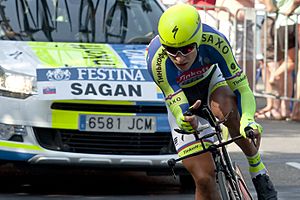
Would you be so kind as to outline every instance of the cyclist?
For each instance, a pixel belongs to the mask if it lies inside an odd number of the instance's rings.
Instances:
[[[260,142],[260,135],[263,131],[262,126],[254,121],[254,114],[256,110],[256,105],[254,96],[251,90],[246,76],[237,63],[232,53],[230,45],[225,37],[218,31],[206,24],[201,23],[200,17],[197,11],[193,6],[186,4],[178,4],[168,8],[159,19],[158,28],[159,35],[154,38],[149,44],[146,58],[148,69],[153,79],[163,92],[165,97],[168,113],[169,123],[172,130],[173,141],[179,156],[183,156],[201,149],[200,145],[195,141],[195,130],[203,128],[207,121],[200,117],[202,106],[208,105],[216,117],[221,120],[230,112],[228,119],[225,124],[232,137],[239,133],[245,136],[245,128],[250,127],[254,129],[257,139],[258,147]],[[195,182],[196,187],[195,194],[195,199],[220,199],[218,191],[217,193],[215,178],[213,161],[210,153],[206,153],[201,155],[188,158],[183,160],[183,164],[191,174]],[[249,170],[258,195],[258,199],[277,199],[277,193],[267,173],[267,170],[261,159],[259,151],[247,138],[237,141],[237,143],[249,160]],[[199,114],[185,117],[184,113],[192,106]],[[192,134],[180,134],[173,130],[179,128]],[[212,128],[201,131],[201,134],[207,134]],[[214,141],[208,140],[207,145]]]

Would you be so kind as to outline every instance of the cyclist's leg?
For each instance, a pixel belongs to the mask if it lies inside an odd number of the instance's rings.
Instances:
[[[213,199],[211,200],[217,199],[215,200],[220,199],[215,179],[215,168],[212,157],[211,153],[207,153],[200,155],[191,157],[184,160],[183,159],[183,164],[193,177],[196,187],[195,194],[195,198],[196,200],[205,199]]]
[[[236,99],[234,94],[227,84],[222,74],[221,70],[217,67],[211,76],[208,86],[207,104],[209,105],[214,115],[220,120],[224,119],[227,114],[230,113],[229,117],[225,123],[224,123],[227,127],[231,136],[235,136],[239,135],[240,117],[238,111]],[[252,156],[256,154],[257,150],[255,146],[247,139],[242,139],[237,142],[240,147],[247,156]]]
[[[212,111],[217,118],[221,120],[224,119],[227,114],[231,112],[231,113],[228,117],[227,121],[224,123],[228,129],[230,134],[232,137],[237,136],[241,133],[239,133],[240,122],[240,118],[235,97],[229,86],[225,85],[224,85],[217,88],[210,94],[209,103],[210,106]],[[247,156],[252,156],[256,154],[257,150],[255,146],[247,139],[242,139],[237,141],[238,145]]]
[[[247,139],[241,139],[236,142],[237,144],[242,150],[247,157],[249,164],[249,169],[251,176],[259,197],[267,197],[271,199],[277,199],[277,193],[274,187],[267,174],[267,170],[260,157],[260,154],[255,146]],[[210,98],[209,100],[212,112],[214,113],[217,118],[222,119],[226,116],[227,113],[232,112],[227,120],[225,124],[228,128],[230,135],[233,137],[240,134],[239,132],[240,122],[240,118],[237,107],[236,100],[232,92],[228,86],[223,85],[217,88],[210,94]]]
[[[207,102],[211,109],[214,115],[220,120],[224,119],[229,112],[230,114],[226,122],[224,123],[228,129],[231,136],[239,136],[240,120],[240,116],[238,112],[238,109],[235,95],[234,94],[227,84],[223,76],[221,76],[222,73],[218,66],[211,77],[208,88]],[[242,139],[237,142],[240,147],[247,156],[252,156],[256,154],[257,150],[255,146],[247,139]]]
[[[206,153],[201,155],[188,158],[183,160],[183,164],[188,171],[192,176],[195,182],[196,189],[195,192],[195,200],[205,199],[209,199],[216,200],[220,199],[216,184],[215,177],[215,168],[211,153]],[[168,113],[169,123],[172,131],[172,135],[174,144],[180,158],[181,157],[202,150],[202,147],[199,141],[196,141],[196,137],[193,134],[185,135],[177,133],[174,129],[178,127],[175,119],[171,112],[170,112],[168,108]],[[209,133],[214,129],[208,128],[201,133],[201,135]],[[206,145],[212,144],[213,140],[212,138],[207,141]],[[208,123],[206,120],[202,123]],[[201,120],[205,119],[199,118]]]

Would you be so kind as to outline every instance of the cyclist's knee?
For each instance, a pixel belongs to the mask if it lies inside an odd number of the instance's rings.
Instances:
[[[224,124],[228,129],[230,133],[231,134],[236,135],[234,134],[239,134],[240,121],[240,117],[235,99],[230,95],[224,95],[222,101],[211,101],[211,107],[214,114],[219,120],[224,120],[226,117],[226,120]]]
[[[225,98],[224,101],[220,102],[216,102],[212,101],[211,103],[211,107],[214,114],[219,120],[223,120],[226,116],[228,118],[226,119],[230,121],[233,120],[238,120],[239,115],[238,114],[237,106],[234,100],[235,99],[229,98]]]
[[[233,91],[230,91],[229,87],[220,87],[222,88],[218,88],[211,96],[210,101],[210,106],[212,111],[217,118],[221,120],[229,113],[233,111],[237,111],[237,107],[235,98],[232,92]],[[231,118],[236,117],[235,115],[231,114],[228,116]]]
[[[215,190],[216,185],[215,180],[215,176],[208,173],[202,173],[195,176],[193,176],[197,190],[201,192],[205,192]]]

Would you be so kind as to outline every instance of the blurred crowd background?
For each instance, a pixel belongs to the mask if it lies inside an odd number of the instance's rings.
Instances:
[[[202,22],[210,25],[214,27],[224,34],[230,42],[237,60],[246,73],[251,87],[256,97],[265,99],[265,105],[257,111],[255,116],[259,119],[288,120],[300,121],[300,76],[299,57],[300,53],[299,49],[300,23],[300,0],[160,0],[168,7],[180,3],[188,3],[194,5],[199,11]]]

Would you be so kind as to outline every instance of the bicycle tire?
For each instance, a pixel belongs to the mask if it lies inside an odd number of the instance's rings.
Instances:
[[[223,171],[219,171],[217,174],[217,183],[218,187],[221,197],[222,200],[236,200],[233,190],[231,187],[231,185],[226,178],[226,176]]]
[[[239,185],[239,189],[241,193],[243,200],[253,200],[253,198],[248,188],[246,183],[242,172],[239,166],[235,163],[233,163]]]

